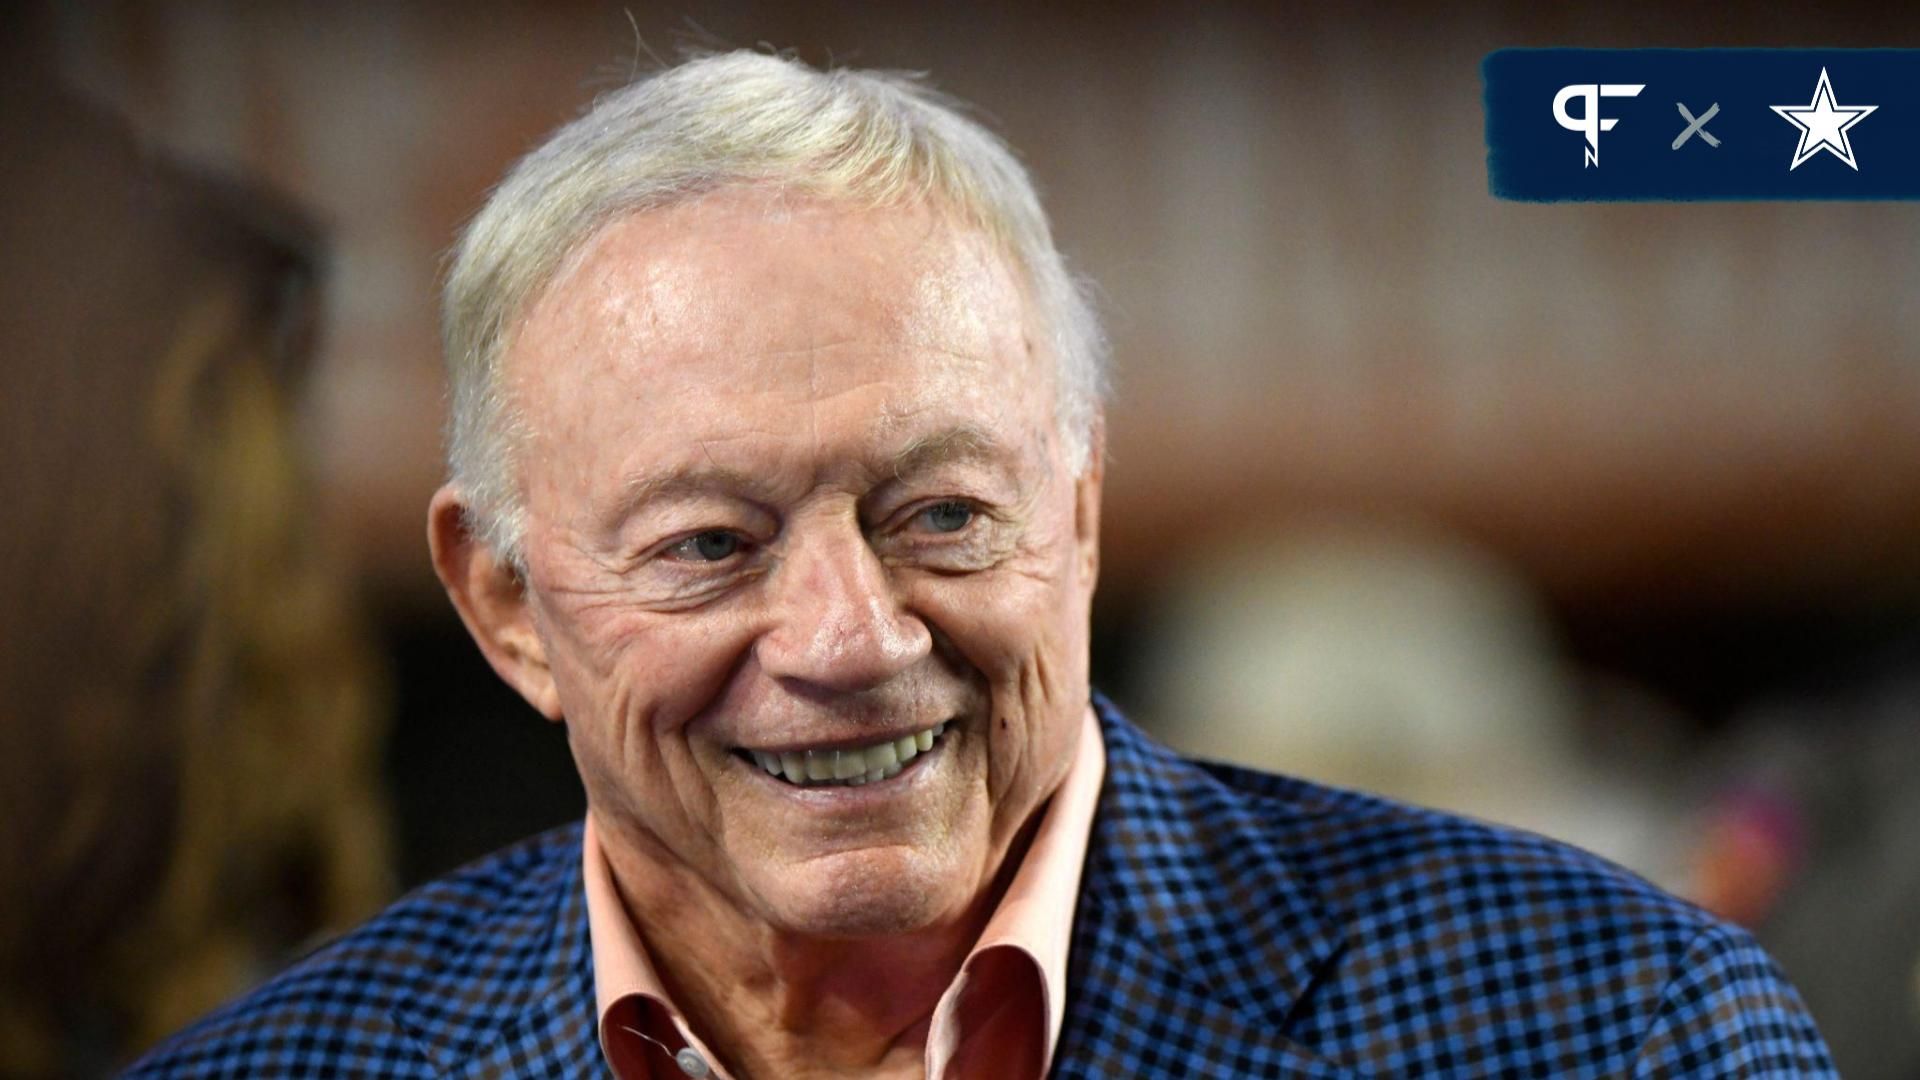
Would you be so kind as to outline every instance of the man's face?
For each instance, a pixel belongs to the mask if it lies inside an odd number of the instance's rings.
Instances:
[[[867,210],[737,190],[611,223],[532,307],[508,354],[507,381],[530,432],[520,459],[527,506],[527,601],[585,786],[616,867],[692,874],[749,918],[791,933],[833,936],[906,932],[958,920],[989,885],[1018,830],[1064,775],[1087,703],[1087,631],[1095,562],[1099,469],[1075,478],[1054,419],[1054,359],[1038,345],[1016,276],[987,239],[924,209]]]

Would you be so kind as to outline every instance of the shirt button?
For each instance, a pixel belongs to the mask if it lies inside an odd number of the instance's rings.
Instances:
[[[679,1050],[675,1055],[675,1061],[680,1070],[687,1076],[699,1080],[710,1075],[709,1066],[698,1052],[689,1047]]]

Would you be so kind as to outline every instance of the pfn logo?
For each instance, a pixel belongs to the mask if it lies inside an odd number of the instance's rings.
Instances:
[[[1619,118],[1600,118],[1599,104],[1601,97],[1636,97],[1644,88],[1644,84],[1573,84],[1562,87],[1557,93],[1553,103],[1553,113],[1557,122],[1565,129],[1583,133],[1588,144],[1584,154],[1583,167],[1598,167],[1598,145],[1600,132],[1613,130]],[[1576,97],[1584,99],[1584,113],[1578,117],[1570,115],[1567,108],[1569,101]]]

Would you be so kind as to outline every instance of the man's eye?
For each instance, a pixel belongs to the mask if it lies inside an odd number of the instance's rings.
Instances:
[[[926,526],[934,532],[947,533],[957,532],[965,528],[972,520],[975,514],[974,508],[967,503],[958,501],[946,501],[931,506],[922,511],[920,515]]]
[[[709,530],[695,535],[677,543],[668,552],[675,557],[687,561],[704,562],[718,562],[729,558],[741,550],[742,540],[737,534],[719,530]]]

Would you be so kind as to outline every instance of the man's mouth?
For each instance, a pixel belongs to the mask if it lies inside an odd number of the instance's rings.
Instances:
[[[898,774],[919,756],[934,749],[948,725],[944,722],[923,730],[891,740],[883,740],[861,746],[779,753],[744,749],[736,752],[749,758],[769,774],[790,784],[803,787],[840,786],[859,786],[888,779]]]

